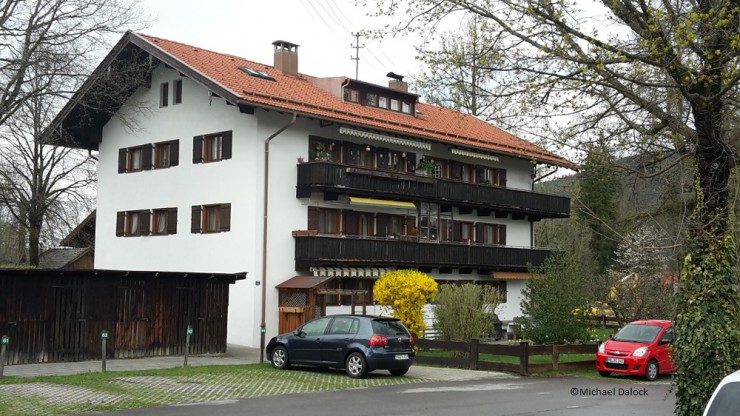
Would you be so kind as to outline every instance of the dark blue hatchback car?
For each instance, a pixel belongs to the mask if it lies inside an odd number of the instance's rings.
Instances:
[[[308,322],[291,333],[282,334],[272,338],[266,347],[266,352],[275,368],[286,369],[292,364],[337,368],[345,368],[348,375],[354,378],[362,378],[370,371],[382,369],[387,370],[393,375],[400,376],[406,374],[413,361],[415,354],[413,347],[414,340],[406,328],[397,318],[372,316],[344,315],[324,317]]]

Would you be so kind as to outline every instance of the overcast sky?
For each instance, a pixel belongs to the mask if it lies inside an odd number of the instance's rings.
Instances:
[[[153,21],[143,33],[234,55],[272,66],[273,58],[273,40],[285,40],[299,45],[299,71],[305,74],[322,77],[355,75],[355,61],[349,59],[355,54],[353,33],[383,27],[384,21],[366,16],[368,11],[355,6],[353,0],[213,0],[208,1],[178,0],[144,0],[144,4]],[[361,80],[384,85],[388,82],[385,74],[391,71],[404,76],[421,72],[420,65],[414,59],[415,53],[413,45],[419,43],[420,39],[401,38],[378,40],[365,37],[359,40],[364,49],[360,49],[359,76]]]

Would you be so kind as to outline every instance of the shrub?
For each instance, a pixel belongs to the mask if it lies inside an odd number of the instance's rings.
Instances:
[[[435,299],[438,291],[438,286],[434,279],[424,273],[414,270],[398,270],[382,275],[374,285],[374,298],[378,304],[392,308],[394,317],[399,318],[409,330],[414,337],[419,338],[426,327],[424,320],[423,307],[429,302]]]
[[[495,310],[501,302],[501,294],[493,287],[467,283],[462,285],[441,285],[434,310],[436,327],[444,340],[466,342],[473,338],[487,336],[494,331],[494,324],[496,319]]]
[[[580,264],[572,259],[572,256],[564,252],[558,252],[548,257],[542,267],[532,272],[532,277],[528,282],[523,292],[522,309],[526,316],[521,319],[523,336],[536,343],[562,343],[588,341],[589,335],[582,314],[574,313],[577,309],[582,308],[588,303],[587,276]]]

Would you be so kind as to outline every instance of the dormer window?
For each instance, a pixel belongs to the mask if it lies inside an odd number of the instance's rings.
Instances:
[[[346,88],[344,90],[344,100],[346,101],[355,102],[359,102],[359,91],[354,89]]]
[[[354,80],[349,80],[347,84],[342,87],[342,97],[345,102],[358,104],[369,107],[373,107],[385,110],[412,115],[414,115],[414,106],[418,99],[418,95],[390,88],[386,88],[375,85]]]

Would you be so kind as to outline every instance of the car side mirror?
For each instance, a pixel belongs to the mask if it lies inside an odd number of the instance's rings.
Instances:
[[[301,337],[303,336],[303,332],[300,328],[293,331],[293,335]]]
[[[667,338],[662,338],[660,341],[660,345],[669,344],[671,343],[671,339]]]

